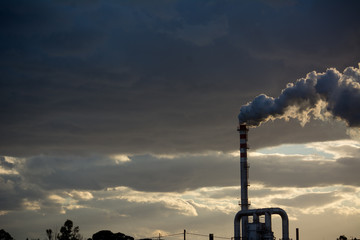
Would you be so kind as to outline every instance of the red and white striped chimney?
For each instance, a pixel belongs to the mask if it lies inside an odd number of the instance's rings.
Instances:
[[[240,136],[240,163],[241,183],[241,209],[243,210],[247,210],[249,205],[248,200],[248,171],[247,154],[247,150],[248,148],[247,144],[248,136],[247,137],[248,127],[244,124],[240,124],[238,128],[238,129]]]
[[[247,152],[248,147],[247,144],[248,137],[247,135],[248,131],[248,127],[244,124],[240,124],[238,128],[238,129],[240,136],[240,158],[241,190],[241,211],[247,211],[249,207],[248,196],[248,173]],[[247,239],[247,235],[248,216],[244,216],[241,221],[242,223],[243,235],[243,239]]]

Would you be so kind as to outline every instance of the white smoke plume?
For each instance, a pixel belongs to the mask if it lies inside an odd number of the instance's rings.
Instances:
[[[240,113],[238,116],[240,123],[245,123],[249,126],[257,126],[269,120],[296,118],[303,124],[307,123],[312,117],[316,119],[339,119],[345,121],[348,127],[360,127],[360,62],[359,68],[349,67],[341,73],[335,69],[327,69],[325,73],[309,72],[305,78],[298,79],[295,83],[289,83],[285,89],[283,89],[279,97],[275,98],[262,94],[256,97],[253,101],[248,103],[240,108]]]

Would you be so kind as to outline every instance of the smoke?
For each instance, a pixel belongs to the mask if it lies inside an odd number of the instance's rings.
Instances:
[[[270,120],[281,119],[287,120],[291,118],[298,119],[303,126],[312,118],[324,120],[331,119],[339,119],[345,121],[348,127],[360,127],[360,62],[359,68],[349,67],[341,73],[334,68],[328,69],[323,73],[311,72],[304,78],[299,79],[294,83],[289,83],[282,91],[279,97],[275,98],[262,94],[256,97],[253,101],[248,103],[240,108],[240,113],[238,116],[240,123],[245,123],[250,126],[259,126],[260,124]]]

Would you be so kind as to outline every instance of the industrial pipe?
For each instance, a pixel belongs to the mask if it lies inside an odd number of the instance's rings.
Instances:
[[[268,215],[276,214],[280,215],[282,219],[282,240],[289,240],[289,224],[288,217],[286,213],[283,209],[279,208],[266,208],[262,209],[258,209],[242,210],[237,213],[234,220],[234,236],[235,240],[240,240],[241,238],[240,222],[243,216],[249,216],[254,214],[258,216],[265,215],[265,225],[268,230],[269,226],[271,230],[271,216]]]

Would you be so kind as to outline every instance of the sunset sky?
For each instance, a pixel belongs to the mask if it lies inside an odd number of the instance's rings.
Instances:
[[[189,232],[233,238],[233,219],[240,209],[238,205],[240,188],[238,118],[241,107],[262,94],[276,98],[288,87],[299,79],[322,74],[329,69],[342,75],[352,70],[352,90],[336,97],[348,106],[339,110],[349,110],[346,116],[351,122],[329,115],[322,119],[315,116],[306,122],[291,118],[271,120],[249,130],[249,149],[250,177],[249,198],[252,208],[279,207],[287,211],[290,221],[290,237],[295,238],[295,229],[300,228],[300,240],[334,240],[342,235],[360,238],[360,123],[360,112],[360,45],[360,1],[354,0],[123,0],[5,0],[0,2],[0,70],[0,226],[18,240],[35,238],[46,239],[45,229],[59,230],[66,219],[71,219],[86,239],[98,231],[106,229],[139,238],[178,233],[185,229]],[[277,238],[281,237],[280,217],[274,217],[273,229]],[[188,240],[208,238],[188,235]],[[329,85],[323,80],[324,89]]]

